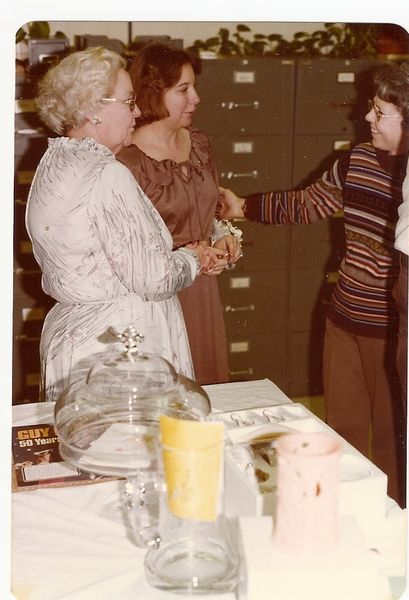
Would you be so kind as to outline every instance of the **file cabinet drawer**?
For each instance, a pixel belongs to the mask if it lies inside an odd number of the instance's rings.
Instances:
[[[266,272],[256,272],[234,276],[225,277],[220,286],[220,292],[223,306],[225,321],[229,339],[236,334],[248,333],[261,334],[266,331],[275,332],[285,332],[286,325],[283,319],[286,309],[286,275],[284,271],[270,271]]]
[[[295,123],[296,133],[338,133],[351,134],[359,137],[368,128],[363,119],[367,111],[366,100],[371,97],[372,91],[371,81],[372,77],[372,71],[379,61],[357,59],[353,60],[333,59],[301,59],[297,66],[297,91],[295,109]]]
[[[282,390],[284,385],[285,342],[282,335],[278,334],[266,334],[236,335],[229,339],[228,345],[229,355],[229,368],[232,381],[258,379],[267,377],[274,381]]]
[[[15,161],[17,170],[26,170],[28,169],[35,170],[47,148],[47,139],[44,134],[39,131],[27,129],[25,133],[15,133]]]
[[[230,271],[225,271],[220,275],[219,280],[232,276],[235,277],[238,273],[276,269],[285,269],[288,256],[288,243],[290,231],[288,227],[284,226],[274,226],[242,220],[238,220],[233,223],[243,231],[243,240],[242,244],[243,256],[236,264],[234,270]]]
[[[221,60],[203,62],[203,70],[197,81],[197,88],[201,101],[195,117],[195,125],[203,129],[209,134],[230,134],[245,133],[264,134],[269,133],[284,134],[289,132],[293,117],[293,104],[295,77],[295,62],[291,60],[260,58],[228,58]]]
[[[239,195],[245,195],[257,192],[268,191],[272,189],[288,189],[291,183],[289,162],[292,151],[292,141],[290,136],[277,136],[250,135],[246,136],[213,136],[212,141],[213,149],[217,164],[220,184],[224,187],[230,188]]]
[[[13,335],[14,339],[20,339],[21,336],[27,336],[30,338],[40,336],[44,320],[48,311],[55,302],[47,296],[44,297],[44,302],[40,304],[38,300],[28,296],[16,296],[14,298],[13,323]]]
[[[32,268],[25,268],[15,265],[13,271],[13,291],[15,296],[29,296],[38,300],[44,299],[44,303],[49,302],[49,297],[43,292],[41,283],[42,277],[40,268],[34,265]]]
[[[288,317],[289,332],[307,331],[323,327],[325,322],[326,306],[332,292],[333,287],[327,283],[325,272],[321,272],[317,269],[312,268],[291,270],[290,281]]]
[[[295,225],[291,227],[290,258],[292,269],[309,268],[313,267],[323,273],[337,269],[344,253],[344,242],[345,238],[343,217],[334,215],[327,219],[307,225]]]
[[[304,186],[313,182],[323,174],[325,170],[331,168],[335,161],[354,146],[354,140],[353,135],[341,134],[337,135],[332,133],[324,133],[320,135],[296,135],[294,141],[294,152],[293,175],[295,186]]]
[[[13,347],[13,404],[17,404],[31,402],[37,402],[39,398],[40,364],[39,353],[39,336],[25,336],[21,335],[14,340]]]

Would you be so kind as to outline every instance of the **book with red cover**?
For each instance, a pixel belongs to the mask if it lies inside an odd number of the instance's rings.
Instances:
[[[58,437],[52,424],[46,423],[45,424],[27,425],[16,426],[12,427],[12,490],[17,491],[28,490],[43,487],[59,487],[100,482],[115,479],[114,477],[100,476],[78,470],[76,467],[63,460],[59,451]]]

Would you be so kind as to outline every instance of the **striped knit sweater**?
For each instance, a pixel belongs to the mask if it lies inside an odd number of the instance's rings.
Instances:
[[[329,307],[328,317],[341,328],[352,333],[371,337],[382,338],[395,331],[398,318],[392,291],[399,270],[398,255],[393,246],[399,205],[402,201],[402,184],[408,155],[392,157],[385,152],[376,150],[370,143],[357,145],[353,150],[335,162],[332,168],[324,173],[320,179],[304,189],[281,192],[268,192],[247,196],[244,208],[246,219],[275,224],[308,224],[328,217],[339,210],[343,209],[346,245],[345,253],[340,266],[338,279]]]

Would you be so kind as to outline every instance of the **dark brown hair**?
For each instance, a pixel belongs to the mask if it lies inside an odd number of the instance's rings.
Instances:
[[[136,102],[142,114],[137,120],[136,127],[143,125],[168,117],[168,112],[164,104],[163,97],[165,91],[176,85],[180,78],[183,66],[187,63],[191,65],[196,76],[201,73],[201,64],[200,59],[181,49],[154,42],[146,45],[139,50],[133,59],[129,72],[136,96]]]
[[[382,65],[376,71],[374,78],[374,95],[377,95],[383,101],[394,104],[401,111],[403,118],[403,126],[409,130],[409,62],[405,61],[401,63],[389,62]]]

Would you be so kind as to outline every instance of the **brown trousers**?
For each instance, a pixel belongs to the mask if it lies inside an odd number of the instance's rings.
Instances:
[[[402,403],[396,368],[396,339],[377,339],[350,334],[327,320],[324,347],[323,375],[324,383],[324,393],[328,424],[357,449],[372,460],[388,477],[388,494],[402,505],[405,505],[405,477]]]

